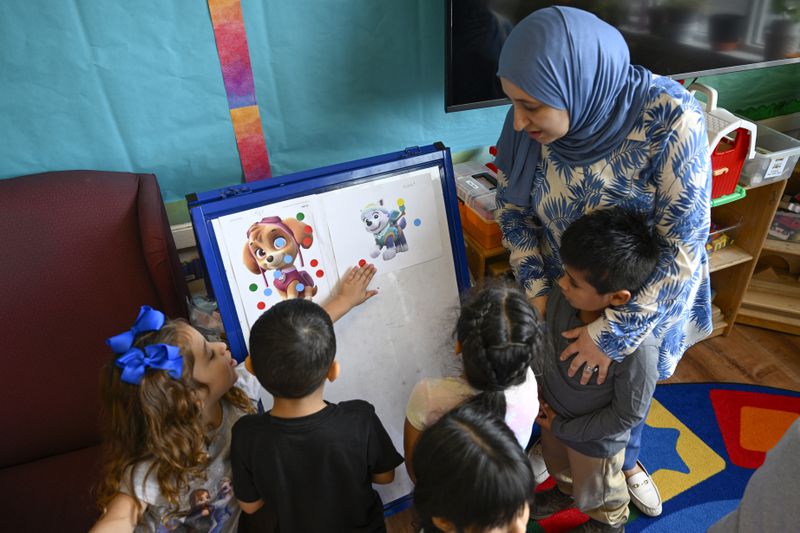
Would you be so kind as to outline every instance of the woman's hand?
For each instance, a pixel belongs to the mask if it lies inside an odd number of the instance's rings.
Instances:
[[[562,332],[563,337],[573,340],[560,355],[560,360],[564,361],[575,355],[568,370],[568,376],[573,377],[580,367],[586,363],[585,369],[598,369],[595,371],[583,371],[579,383],[586,385],[593,374],[597,372],[597,384],[601,384],[605,381],[609,367],[612,361],[594,342],[589,335],[587,326],[583,326]]]
[[[540,403],[540,410],[538,415],[536,421],[541,427],[549,431],[552,431],[551,427],[553,421],[557,415],[553,409],[546,403]]]

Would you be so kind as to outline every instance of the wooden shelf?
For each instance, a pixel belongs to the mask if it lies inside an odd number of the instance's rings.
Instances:
[[[709,255],[709,271],[713,272],[747,262],[753,259],[752,255],[735,245],[731,245],[710,254]]]
[[[703,340],[706,340],[717,336],[724,335],[725,330],[728,326],[728,322],[723,320],[713,321],[713,329],[710,335]]]
[[[773,312],[752,308],[748,304],[743,303],[736,318],[737,322],[754,326],[796,335],[800,335],[800,319],[789,317],[782,313]]]
[[[767,238],[765,241],[761,252],[766,251],[800,256],[800,242],[785,241]]]
[[[716,293],[714,304],[722,310],[722,316],[715,319],[712,335],[728,335],[739,318],[739,314],[746,291],[755,268],[780,199],[786,184],[784,180],[766,182],[747,189],[747,195],[739,200],[712,208],[711,212],[712,220],[722,227],[730,226],[741,223],[735,238],[735,244],[708,255],[712,287]]]
[[[795,287],[791,287],[781,284],[775,284],[761,281],[756,287],[756,280],[752,280],[749,288],[745,293],[742,304],[751,309],[783,315],[800,320],[800,284]]]

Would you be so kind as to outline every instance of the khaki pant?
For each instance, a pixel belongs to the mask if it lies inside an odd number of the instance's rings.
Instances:
[[[549,431],[543,428],[541,432],[542,452],[548,471],[555,479],[558,487],[562,492],[573,496],[579,509],[595,520],[615,526],[623,524],[627,521],[629,514],[628,505],[630,500],[625,477],[622,471],[625,450],[623,449],[612,457],[602,458],[591,457],[580,453],[568,447]]]

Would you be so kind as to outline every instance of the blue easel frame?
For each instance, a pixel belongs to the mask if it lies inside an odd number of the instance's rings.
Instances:
[[[391,153],[229,187],[188,195],[187,200],[198,247],[206,269],[206,279],[216,298],[232,354],[240,363],[247,355],[246,343],[238,320],[233,298],[226,277],[221,254],[212,225],[213,220],[226,215],[294,198],[323,192],[382,178],[387,174],[437,166],[443,171],[442,187],[455,270],[457,285],[460,292],[469,287],[469,277],[458,207],[450,150],[440,143],[407,149]]]

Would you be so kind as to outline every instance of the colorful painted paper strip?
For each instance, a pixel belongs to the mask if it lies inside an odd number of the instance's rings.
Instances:
[[[208,0],[209,7],[228,101],[234,128],[235,137],[246,182],[271,177],[271,172],[269,159],[257,104],[252,71],[240,0]]]

